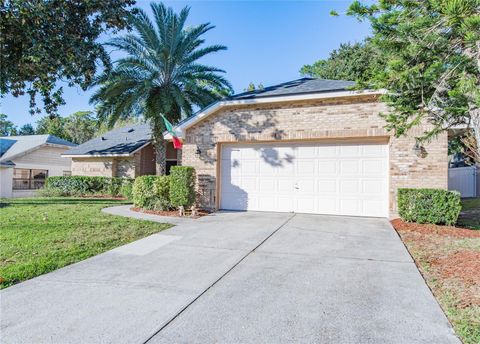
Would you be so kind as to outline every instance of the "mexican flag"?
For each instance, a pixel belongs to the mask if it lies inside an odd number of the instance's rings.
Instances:
[[[162,118],[167,131],[171,134],[174,148],[177,149],[181,149],[182,147],[182,143],[180,139],[178,137],[176,133],[173,128],[173,125],[168,121],[164,115],[161,115]]]

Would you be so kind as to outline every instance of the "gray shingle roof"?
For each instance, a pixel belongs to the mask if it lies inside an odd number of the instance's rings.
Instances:
[[[151,141],[151,129],[149,123],[142,123],[140,124],[132,125],[112,130],[100,136],[86,142],[65,152],[64,155],[90,155],[94,156],[101,155],[108,155],[129,154]]]
[[[52,135],[26,135],[24,136],[14,136],[0,137],[0,162],[6,162],[18,155],[29,151],[39,146],[46,144],[51,144],[64,146],[69,147],[73,147],[77,145],[75,144]]]
[[[249,99],[265,97],[283,96],[325,92],[344,91],[354,86],[356,82],[341,80],[334,80],[310,78],[302,78],[300,79],[291,81],[267,87],[261,90],[257,90],[238,94],[229,97],[227,100],[234,100]]]
[[[7,167],[12,167],[16,166],[15,163],[14,163],[10,160],[6,161],[0,161],[0,166]]]

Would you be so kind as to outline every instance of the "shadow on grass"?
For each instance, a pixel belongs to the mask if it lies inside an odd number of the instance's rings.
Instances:
[[[462,210],[458,219],[457,224],[458,226],[471,229],[480,230],[480,198],[469,198],[467,199],[462,199]]]

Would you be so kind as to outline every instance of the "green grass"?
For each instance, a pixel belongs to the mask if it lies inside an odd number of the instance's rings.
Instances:
[[[480,198],[471,198],[469,199],[462,199],[462,211],[459,217],[457,224],[462,227],[473,229],[480,230]]]
[[[480,198],[470,198],[466,199],[462,199],[462,209],[464,210],[468,210],[479,209],[480,211]]]
[[[28,199],[0,200],[0,288],[4,288],[79,261],[141,238],[171,227],[171,225],[120,217],[101,212],[102,208],[127,203],[123,201],[104,199],[69,198],[30,198]]]

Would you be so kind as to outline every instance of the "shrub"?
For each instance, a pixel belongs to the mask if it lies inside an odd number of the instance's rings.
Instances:
[[[173,166],[170,171],[170,199],[173,206],[179,207],[182,213],[183,208],[189,207],[193,205],[195,201],[195,171],[193,167],[185,166]]]
[[[132,195],[133,184],[133,180],[129,180],[129,181],[123,184],[120,189],[120,195],[130,200],[132,200],[133,194]]]
[[[134,205],[143,209],[156,210],[166,210],[171,208],[171,205],[169,197],[169,176],[142,176],[136,178],[133,186],[132,193]]]
[[[121,195],[121,188],[125,185],[132,183],[132,179],[124,178],[119,178],[84,176],[55,176],[53,177],[48,177],[46,181],[44,193],[57,194],[64,196],[73,196],[94,195],[92,194],[111,196],[117,196]]]
[[[411,222],[441,224],[452,225],[456,223],[461,210],[461,203],[460,194],[455,191],[449,191],[441,189],[414,189],[402,188],[398,190],[398,208],[400,217],[405,221]]]

